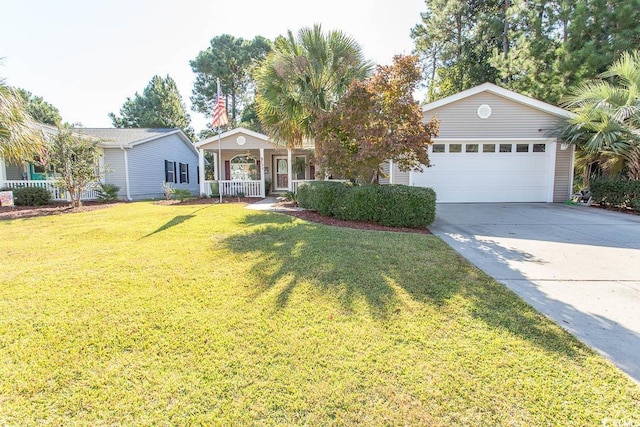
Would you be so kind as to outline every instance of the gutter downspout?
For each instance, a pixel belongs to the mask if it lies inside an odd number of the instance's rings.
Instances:
[[[128,159],[128,155],[127,151],[123,145],[120,145],[120,149],[123,151],[124,155],[124,164],[125,180],[126,194],[126,198],[128,201],[132,201],[132,199],[130,195],[130,190],[129,173],[128,168],[129,170]]]

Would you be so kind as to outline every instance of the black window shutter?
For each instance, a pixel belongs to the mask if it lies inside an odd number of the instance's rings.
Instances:
[[[186,172],[186,182],[188,185],[189,181],[189,165],[187,164],[185,164]]]
[[[197,166],[197,183],[200,184],[199,166]]]
[[[178,183],[176,167],[176,162],[173,162],[173,172],[174,170],[173,179],[174,177],[173,181],[174,183]]]

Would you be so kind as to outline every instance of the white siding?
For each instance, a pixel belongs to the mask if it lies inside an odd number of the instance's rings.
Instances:
[[[197,172],[198,162],[198,157],[176,133],[168,136],[137,145],[128,150],[130,193],[132,199],[163,198],[162,185],[165,179],[164,161],[166,160],[178,163],[185,163],[189,165],[189,183],[173,183],[173,188],[183,188],[191,190],[195,196],[199,193],[199,188]],[[179,177],[179,170],[177,176]]]
[[[104,161],[106,170],[105,175],[105,183],[116,185],[120,188],[118,195],[121,199],[126,199],[126,185],[124,169],[124,151],[118,148],[103,148],[104,156]]]

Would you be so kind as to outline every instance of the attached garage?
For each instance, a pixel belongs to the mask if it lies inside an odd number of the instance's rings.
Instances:
[[[487,83],[426,105],[423,110],[425,122],[435,116],[440,122],[439,136],[429,150],[432,167],[424,168],[422,172],[407,172],[409,185],[431,187],[436,191],[438,202],[564,202],[570,197],[573,165],[573,147],[559,142],[550,136],[559,121],[571,114],[565,110],[499,87],[492,84]],[[395,171],[394,167],[395,183],[403,179],[403,172]]]

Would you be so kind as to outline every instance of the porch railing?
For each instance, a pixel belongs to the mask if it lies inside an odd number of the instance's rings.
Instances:
[[[56,186],[56,181],[52,180],[8,180],[0,182],[0,188],[7,188],[14,189],[28,187],[37,187],[46,189],[51,195],[51,199],[55,201],[70,201],[69,194]],[[83,200],[93,200],[97,199],[96,185],[93,184],[83,191],[81,198]]]
[[[218,187],[223,196],[237,196],[242,194],[246,197],[262,197],[261,184],[260,180],[241,181],[237,180],[222,180],[220,181],[205,181],[205,190],[207,196],[212,196],[212,183],[215,188],[215,183],[218,183]]]

